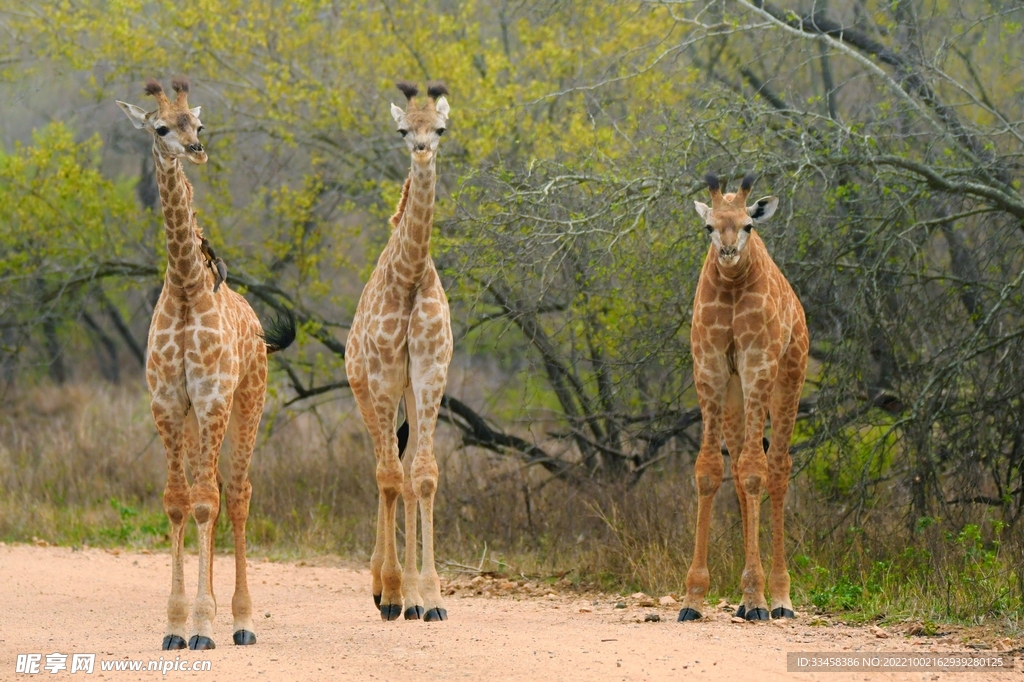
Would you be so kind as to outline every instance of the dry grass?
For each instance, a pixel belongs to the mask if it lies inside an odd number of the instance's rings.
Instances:
[[[439,425],[436,444],[442,479],[436,505],[438,554],[440,565],[559,580],[622,592],[682,593],[692,548],[695,500],[691,460],[677,456],[633,488],[574,490],[538,471],[483,451],[462,449],[450,428]],[[163,450],[151,421],[146,394],[139,386],[79,385],[9,391],[3,399],[0,423],[0,539],[40,540],[60,544],[166,546],[167,524],[161,506],[165,467]],[[826,501],[800,476],[792,483],[787,516],[787,547],[798,608],[841,613],[850,619],[993,622],[1012,632],[1020,632],[1023,544],[1018,534],[993,532],[981,514],[975,524],[955,531],[934,526],[914,537],[900,513],[899,499],[882,500],[840,524],[842,509]],[[254,491],[248,534],[253,554],[266,556],[336,555],[366,561],[373,545],[377,496],[371,444],[349,398],[343,394],[310,410],[269,412],[251,467]],[[735,491],[727,480],[716,500],[711,546],[712,598],[737,599],[743,556]],[[771,556],[766,503],[763,510],[762,556]],[[218,546],[230,547],[228,524],[222,515]]]

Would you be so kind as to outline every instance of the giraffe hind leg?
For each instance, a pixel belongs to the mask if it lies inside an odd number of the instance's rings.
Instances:
[[[411,387],[407,387],[405,393],[405,403],[406,419],[396,433],[398,441],[399,455],[403,462],[404,477],[402,493],[405,521],[405,546],[404,569],[402,583],[405,608],[404,616],[406,620],[418,620],[424,616],[424,605],[419,589],[419,578],[417,570],[418,539],[417,535],[418,515],[418,497],[413,484],[412,467],[416,458],[417,440],[415,402],[412,395]],[[411,453],[407,456],[403,456],[407,449]]]
[[[768,467],[768,491],[771,502],[773,557],[768,583],[772,603],[771,618],[795,618],[790,591],[790,578],[786,563],[784,523],[785,515],[784,504],[792,468],[792,459],[789,453],[790,443],[794,430],[806,365],[806,344],[801,344],[798,336],[781,359],[777,381],[769,406],[772,431],[772,441],[767,453]]]
[[[742,538],[745,544],[747,517],[747,502],[738,471],[738,464],[741,454],[745,432],[742,389],[739,375],[733,374],[729,379],[727,386],[723,425],[724,438],[730,458],[730,469],[733,482],[737,495],[741,519]],[[745,607],[741,602],[736,612],[737,617],[745,617]]]
[[[246,376],[236,390],[234,407],[229,424],[231,472],[224,496],[233,533],[235,566],[235,589],[232,600],[233,632],[234,645],[252,645],[256,643],[255,629],[252,614],[252,602],[247,583],[246,544],[246,527],[252,490],[249,474],[249,470],[265,399],[266,382],[264,369]]]

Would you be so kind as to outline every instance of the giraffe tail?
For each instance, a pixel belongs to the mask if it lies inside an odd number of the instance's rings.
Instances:
[[[286,309],[286,316],[277,316],[264,331],[263,336],[267,349],[268,354],[283,350],[293,343],[296,337],[296,322],[293,314],[290,309]]]

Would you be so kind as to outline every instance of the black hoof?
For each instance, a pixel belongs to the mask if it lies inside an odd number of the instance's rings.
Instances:
[[[162,645],[162,650],[178,650],[186,648],[187,645],[185,640],[181,637],[176,635],[166,635],[163,640]]]
[[[382,605],[380,608],[381,617],[383,621],[392,621],[397,619],[401,615],[402,609],[401,604],[393,604],[389,605]]]
[[[256,635],[250,631],[242,629],[233,633],[233,638],[234,644],[242,646],[247,645],[252,645],[256,643]]]
[[[766,621],[770,619],[768,610],[763,608],[758,607],[747,611],[744,616],[747,621]]]
[[[741,618],[745,618],[746,612],[745,604],[740,604],[737,609],[735,613],[735,617]]]
[[[205,636],[193,635],[189,641],[189,650],[208,650],[215,649],[215,644],[213,640]]]
[[[771,611],[771,616],[773,619],[788,618],[796,618],[795,613],[790,609],[783,607],[779,607]]]
[[[447,620],[447,612],[445,608],[439,607],[435,607],[426,612],[424,619],[425,622],[443,621]]]
[[[697,611],[689,607],[685,607],[679,611],[677,622],[683,622],[701,619],[702,615]]]
[[[417,620],[422,618],[424,613],[424,607],[419,605],[415,605],[406,609],[404,616],[406,620]]]
[[[380,606],[381,598],[381,594],[373,594],[373,600],[375,605],[379,610]]]

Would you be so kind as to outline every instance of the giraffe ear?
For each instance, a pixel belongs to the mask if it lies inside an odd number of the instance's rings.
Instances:
[[[405,112],[401,108],[396,105],[392,103],[391,106],[391,114],[394,119],[399,124],[405,115]]]
[[[201,107],[202,106],[196,106],[190,110],[191,114],[198,119],[200,117]]]
[[[699,201],[694,201],[694,205],[697,212],[706,223],[710,212],[710,207],[703,203]]]
[[[144,128],[147,122],[147,114],[144,110],[137,106],[120,101],[117,101],[118,106],[120,107],[131,121],[136,129],[140,129]]]
[[[449,105],[445,97],[442,95],[436,100],[435,104],[435,108],[436,112],[446,120],[448,119],[450,111]]]
[[[748,214],[755,224],[767,221],[775,212],[779,203],[778,197],[774,196],[767,196],[757,200],[755,203],[747,207]]]

